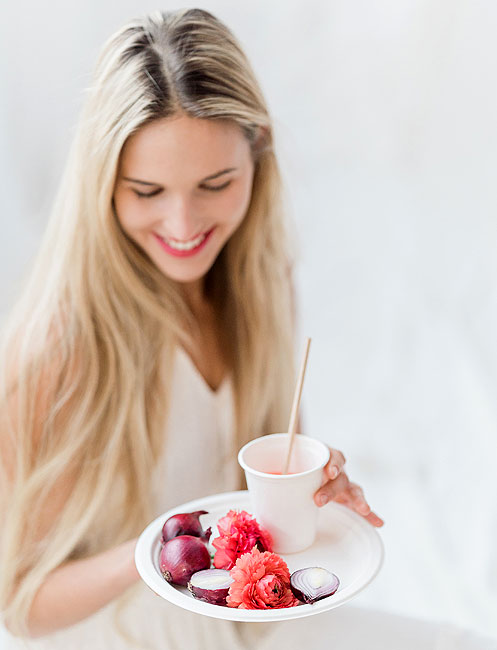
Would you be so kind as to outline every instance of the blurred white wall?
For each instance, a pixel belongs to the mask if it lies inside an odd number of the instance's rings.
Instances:
[[[350,475],[364,486],[374,508],[387,520],[382,534],[387,550],[383,572],[356,602],[425,618],[451,621],[497,636],[497,435],[497,266],[496,245],[497,93],[494,76],[497,59],[497,3],[483,0],[284,0],[240,2],[217,0],[196,3],[222,18],[241,40],[259,77],[273,114],[297,237],[301,337],[314,337],[304,393],[306,430],[345,451]],[[42,232],[70,142],[82,95],[102,42],[127,19],[159,5],[137,0],[17,2],[5,1],[2,13],[2,98],[0,110],[0,176],[3,180],[0,249],[0,314],[5,313],[19,289],[20,282]],[[170,10],[182,6],[165,1],[159,7]]]

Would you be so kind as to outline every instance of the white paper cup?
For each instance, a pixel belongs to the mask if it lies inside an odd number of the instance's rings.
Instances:
[[[289,469],[290,474],[284,475],[275,474],[282,471],[286,460],[289,438],[289,433],[279,433],[258,438],[248,443],[239,451],[238,462],[245,472],[246,479],[254,515],[260,525],[270,533],[273,539],[273,550],[278,553],[292,553],[301,551],[312,545],[316,537],[318,507],[314,504],[313,496],[323,482],[323,469],[329,459],[330,453],[329,448],[319,440],[300,434],[296,434]]]

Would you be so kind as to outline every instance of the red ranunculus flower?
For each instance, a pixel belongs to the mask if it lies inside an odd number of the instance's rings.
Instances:
[[[239,558],[230,573],[234,581],[230,586],[227,598],[227,604],[231,607],[245,609],[270,609],[292,607],[298,605],[299,601],[294,597],[290,588],[290,572],[284,560],[279,556],[270,552],[261,552],[255,547],[251,552],[245,554]]]
[[[262,551],[272,551],[272,540],[268,532],[263,529],[251,515],[244,511],[231,510],[217,522],[220,536],[213,540],[212,544],[216,550],[214,557],[214,567],[229,570],[234,566],[237,559],[244,554],[250,551],[255,547]]]

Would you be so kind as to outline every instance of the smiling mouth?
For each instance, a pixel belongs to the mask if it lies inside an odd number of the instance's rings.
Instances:
[[[190,251],[196,248],[202,244],[202,243],[210,233],[211,231],[206,232],[202,233],[193,239],[183,242],[179,240],[170,239],[160,235],[156,235],[171,248],[175,250],[182,251]]]

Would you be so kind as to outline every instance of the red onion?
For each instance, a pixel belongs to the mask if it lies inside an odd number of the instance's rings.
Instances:
[[[159,563],[163,577],[169,582],[174,584],[186,586],[193,573],[210,567],[211,560],[209,552],[203,542],[197,537],[187,535],[183,535],[174,538],[166,542],[161,551]]]
[[[202,510],[190,513],[182,513],[174,515],[167,519],[162,528],[162,542],[164,543],[178,536],[185,535],[190,535],[201,539],[207,543],[212,532],[210,527],[204,531],[199,521],[200,515],[209,513]]]
[[[290,578],[290,585],[292,592],[297,599],[305,603],[313,603],[319,600],[332,595],[337,591],[340,583],[337,576],[323,568],[317,567],[311,567],[298,570],[293,573]]]
[[[220,605],[226,605],[226,600],[230,586],[233,581],[229,571],[220,569],[208,569],[197,572],[192,575],[188,584],[188,588],[194,597],[211,604]]]

